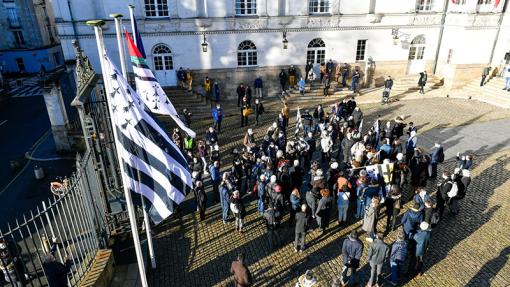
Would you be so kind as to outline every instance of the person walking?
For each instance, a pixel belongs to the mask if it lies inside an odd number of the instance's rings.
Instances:
[[[361,76],[359,70],[356,69],[353,73],[352,77],[351,82],[350,90],[354,93],[356,93],[358,89],[358,87],[359,81]]]
[[[246,89],[243,83],[242,83],[237,87],[236,91],[237,95],[237,106],[240,107],[243,99],[246,93]]]
[[[204,189],[202,180],[197,180],[195,183],[194,194],[196,202],[197,208],[197,212],[199,212],[200,219],[202,222],[205,218],[205,214],[207,202],[207,196]]]
[[[326,73],[322,78],[322,83],[323,93],[324,97],[328,97],[329,95],[330,80],[329,74]]]
[[[255,101],[255,105],[254,107],[256,119],[256,125],[259,125],[259,117],[265,112],[263,104],[260,102],[259,98],[256,98]]]
[[[356,230],[352,230],[348,238],[344,239],[342,247],[342,257],[344,266],[342,267],[341,278],[341,282],[343,286],[345,286],[356,283],[356,272],[359,267],[360,259],[362,255],[363,251],[363,246],[362,242],[358,238],[358,234]],[[350,278],[347,275],[349,270],[351,270]]]
[[[404,234],[401,230],[397,236],[396,241],[392,244],[390,256],[390,265],[391,271],[390,284],[394,286],[398,285],[398,280],[400,276],[400,269],[401,265],[405,262],[407,255],[407,242]]]
[[[289,89],[293,89],[296,83],[296,77],[297,71],[293,64],[291,65],[288,70],[289,80]]]
[[[375,287],[379,286],[380,281],[379,277],[381,273],[383,265],[386,259],[389,255],[389,247],[383,242],[384,236],[382,233],[377,233],[374,241],[370,247],[368,251],[368,261],[370,265],[371,269],[371,273],[370,278],[366,286],[369,287],[375,286]]]
[[[424,94],[424,88],[427,82],[427,74],[425,70],[424,72],[420,72],[420,77],[418,83],[419,88],[419,92],[420,94]]]
[[[285,94],[286,90],[286,87],[288,80],[287,74],[285,73],[284,69],[282,69],[279,75],[279,80],[282,91],[282,95]]]
[[[420,226],[420,230],[415,234],[414,234],[412,238],[416,245],[415,253],[416,259],[416,264],[414,267],[414,275],[421,276],[423,273],[423,258],[428,247],[431,235],[431,231],[430,226],[427,222],[421,222]]]
[[[295,235],[294,248],[295,252],[303,252],[305,249],[305,239],[308,223],[307,209],[307,205],[306,204],[302,204],[300,208],[300,211],[296,213],[295,218],[296,223],[295,230]]]
[[[255,93],[255,97],[261,99],[262,97],[263,81],[260,76],[256,78],[254,82]]]
[[[303,96],[305,92],[305,80],[301,77],[298,83],[298,85],[299,93]]]
[[[221,93],[219,85],[217,81],[215,79],[213,86],[212,85],[211,96],[211,105],[213,100],[217,103],[221,102],[220,101],[220,95]]]
[[[377,231],[376,229],[378,218],[378,210],[379,200],[377,196],[373,197],[372,196],[371,202],[367,209],[366,210],[364,215],[362,229],[367,233],[367,237],[366,240],[370,242],[372,242],[375,237]]]
[[[224,115],[223,111],[219,103],[217,103],[215,107],[212,110],[212,115],[214,123],[214,129],[218,131],[219,132],[221,132],[221,125]]]
[[[212,84],[212,83],[208,76],[207,75],[204,81],[203,86],[203,87],[206,94],[206,100],[211,100]]]
[[[344,187],[340,189],[340,187],[338,187],[339,189],[337,198],[338,218],[339,225],[343,225],[347,220],[347,215],[348,211],[350,194],[349,190],[345,184]]]
[[[232,262],[230,270],[231,274],[233,274],[233,278],[235,283],[235,287],[247,287],[252,286],[253,282],[252,281],[252,276],[248,268],[244,263],[245,257],[244,253],[239,253],[236,260]]]
[[[510,92],[510,64],[508,64],[504,67],[503,76],[505,79],[505,88],[504,86],[503,90],[506,90]]]
[[[480,86],[484,86],[485,84],[486,77],[489,76],[491,69],[491,67],[489,63],[487,66],[483,68],[481,79]]]
[[[246,97],[244,97],[242,101],[241,110],[240,108],[241,116],[241,125],[239,126],[243,127],[248,125],[248,119],[251,112],[251,110],[246,99]]]

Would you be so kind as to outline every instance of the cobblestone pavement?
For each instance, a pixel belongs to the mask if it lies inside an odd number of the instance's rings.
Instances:
[[[254,198],[248,196],[243,199],[248,207],[244,234],[235,233],[232,221],[225,225],[221,221],[218,205],[213,205],[208,208],[205,222],[199,222],[197,214],[188,212],[156,228],[155,245],[158,268],[149,272],[150,286],[233,286],[229,272],[230,264],[240,252],[244,252],[256,286],[293,286],[299,276],[311,268],[318,277],[322,286],[329,286],[334,278],[338,277],[342,266],[341,251],[342,242],[352,229],[360,229],[360,222],[350,218],[349,226],[341,228],[333,219],[327,233],[320,237],[318,232],[310,232],[306,237],[307,248],[304,253],[294,253],[292,244],[293,230],[285,225],[280,231],[281,244],[271,250],[265,226],[257,211]],[[404,278],[401,285],[410,286],[510,286],[510,231],[509,227],[510,213],[510,200],[508,184],[510,184],[510,150],[502,149],[494,153],[476,156],[476,165],[472,171],[472,181],[467,196],[461,203],[461,213],[455,217],[447,216],[434,230],[429,249],[425,257],[425,274],[419,278]],[[377,104],[360,105],[369,123],[377,113],[386,118],[392,118],[397,115],[406,115],[420,127],[420,132],[510,117],[510,112],[480,103],[449,99],[423,99],[397,102],[383,107]],[[219,139],[223,150],[238,146],[245,130],[240,128],[237,114],[226,119]],[[267,112],[263,125],[255,130],[259,138],[280,107],[279,103],[266,103]],[[368,245],[366,243],[359,272],[363,286],[368,280],[370,269],[366,261]],[[211,121],[208,120],[196,120],[193,126],[200,136]],[[393,231],[385,239],[386,243],[392,243],[397,235]],[[440,168],[452,169],[455,162],[447,161]],[[383,216],[378,225],[378,229],[383,230],[386,221]],[[435,183],[429,182],[428,191],[435,191]],[[225,152],[223,162],[228,163],[230,159]],[[390,266],[385,266],[384,273],[388,274]],[[365,242],[365,234],[360,238]],[[189,198],[187,205],[192,205]]]

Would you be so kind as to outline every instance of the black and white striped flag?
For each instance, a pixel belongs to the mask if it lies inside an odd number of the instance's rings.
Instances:
[[[121,168],[123,183],[129,190],[141,194],[151,202],[152,206],[149,212],[152,220],[157,224],[173,213],[175,207],[183,201],[186,195],[192,189],[192,180],[187,161],[179,149],[147,111],[144,101],[140,97],[127,83],[121,72],[117,69],[108,56],[105,56],[105,71],[103,76],[108,82],[106,86],[109,107],[115,138],[118,156]]]

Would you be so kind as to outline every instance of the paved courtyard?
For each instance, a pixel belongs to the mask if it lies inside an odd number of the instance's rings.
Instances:
[[[419,278],[404,278],[403,285],[408,286],[510,286],[510,223],[510,140],[510,112],[483,103],[442,98],[399,101],[385,106],[369,103],[360,105],[370,126],[376,114],[387,120],[398,115],[405,115],[407,121],[414,121],[419,127],[419,145],[429,149],[436,140],[443,142],[447,148],[447,160],[439,168],[452,170],[455,163],[451,158],[458,152],[469,150],[476,154],[471,183],[467,196],[461,203],[461,213],[455,217],[449,215],[433,231],[432,239],[425,260],[425,274]],[[360,230],[361,223],[350,217],[350,224],[342,229],[333,219],[328,231],[323,237],[317,232],[310,232],[306,237],[307,248],[304,253],[294,253],[292,244],[294,231],[285,225],[280,231],[281,244],[274,249],[270,248],[265,226],[257,211],[255,198],[248,196],[244,198],[247,207],[246,228],[244,234],[235,233],[232,221],[225,225],[221,221],[218,205],[209,206],[206,214],[207,220],[199,223],[198,215],[192,212],[193,198],[188,199],[183,216],[156,227],[155,245],[158,269],[149,271],[149,286],[233,286],[229,272],[230,264],[240,252],[244,252],[256,286],[293,286],[299,276],[309,269],[314,271],[322,286],[329,286],[334,278],[338,277],[342,266],[341,247],[343,241],[353,228]],[[230,160],[228,153],[232,147],[239,145],[245,130],[239,128],[239,118],[236,114],[226,119],[220,138],[221,148],[226,150],[223,160],[225,166]],[[266,103],[265,123],[254,130],[260,138],[282,105],[274,100]],[[361,282],[365,285],[368,280],[370,269],[366,261],[368,245],[365,245],[360,271]],[[192,126],[202,136],[210,120],[198,119]],[[386,243],[392,243],[397,235],[393,231],[385,239]],[[428,191],[435,192],[435,183],[429,181]],[[380,231],[386,226],[384,216],[379,222]],[[385,277],[389,272],[389,266],[384,266]],[[291,108],[297,107],[290,99]],[[307,108],[301,101],[301,109]],[[360,238],[365,242],[365,234]],[[409,199],[409,191],[405,191]]]

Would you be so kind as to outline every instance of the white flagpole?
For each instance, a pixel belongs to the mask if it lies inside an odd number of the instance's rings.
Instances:
[[[151,259],[151,265],[152,269],[156,269],[156,261],[154,249],[153,244],[152,235],[149,217],[146,209],[145,200],[143,195],[141,195],[141,201],[143,212],[144,220],[144,224],[146,232],[149,251],[150,261]],[[132,37],[135,44],[136,45],[137,45],[137,41],[135,33],[135,25],[133,20],[134,18],[134,6],[132,5],[128,5],[132,32]]]
[[[127,66],[126,67],[125,53],[122,39],[121,26],[122,19],[123,15],[115,13],[116,14],[110,14],[110,17],[114,18],[116,31],[116,35],[119,54],[121,64],[121,68],[123,76],[127,79],[128,79]]]
[[[142,284],[142,287],[148,287],[148,286],[142,252],[137,227],[136,219],[130,191],[128,189],[126,184],[124,184],[124,190],[125,196],[133,239],[134,246],[137,259],[138,266],[141,284]],[[87,24],[94,27],[98,51],[105,88],[110,85],[108,76],[105,69],[105,60],[104,58],[105,52],[103,39],[101,26],[104,25],[104,21],[100,20],[96,20],[92,21],[87,21]],[[122,173],[124,173],[124,168],[122,164],[119,164]],[[114,134],[117,139],[116,131],[117,130],[113,129]]]

